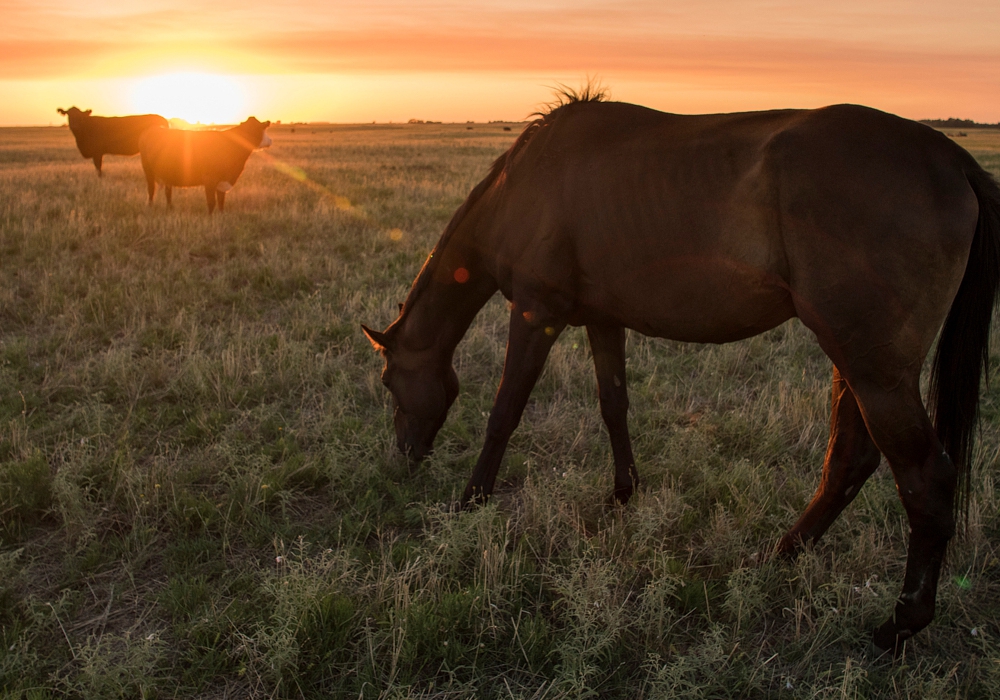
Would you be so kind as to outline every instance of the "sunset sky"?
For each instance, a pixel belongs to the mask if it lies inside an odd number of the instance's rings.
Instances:
[[[1000,123],[1000,0],[838,0],[824,3],[775,0],[639,0],[631,3],[602,0],[436,0],[319,1],[202,0],[0,0],[4,18],[0,28],[0,125],[60,124],[56,108],[74,106],[108,115],[153,111],[194,121],[234,122],[251,114],[274,121],[386,122],[416,119],[450,121],[522,120],[551,98],[553,85],[577,87],[594,77],[610,89],[612,98],[683,113],[819,106],[839,102],[862,103],[913,118],[957,117]]]

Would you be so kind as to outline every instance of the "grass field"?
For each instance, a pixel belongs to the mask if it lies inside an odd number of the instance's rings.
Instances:
[[[869,631],[886,617],[901,586],[906,520],[885,464],[818,546],[791,563],[768,559],[768,552],[808,501],[818,482],[827,433],[831,364],[797,320],[740,344],[701,347],[629,336],[630,423],[643,487],[626,509],[605,508],[613,472],[584,331],[570,328],[557,343],[501,470],[498,496],[485,508],[455,515],[443,505],[458,497],[478,454],[503,359],[507,311],[499,296],[481,312],[455,357],[462,390],[430,458],[413,471],[395,449],[389,396],[378,379],[382,364],[358,326],[385,327],[451,214],[520,129],[480,125],[272,126],[273,148],[252,156],[222,215],[209,218],[201,190],[175,190],[173,211],[160,199],[149,209],[139,159],[107,158],[101,181],[64,128],[0,129],[0,698],[915,698],[1000,698],[1000,387],[995,377],[982,402],[983,420],[968,532],[953,545],[939,591],[937,617],[896,662],[871,658]],[[1000,132],[976,131],[955,139],[1000,176]],[[993,368],[1000,366],[1000,338],[993,337]]]

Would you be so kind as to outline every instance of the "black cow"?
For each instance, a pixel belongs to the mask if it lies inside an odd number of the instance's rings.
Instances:
[[[58,108],[57,112],[68,117],[69,126],[75,138],[79,151],[84,158],[92,159],[99,175],[102,176],[102,161],[105,154],[132,156],[139,152],[139,137],[150,127],[168,127],[168,122],[164,117],[153,114],[118,117],[107,117],[91,116],[92,110],[82,111],[75,107],[66,110]]]
[[[235,184],[253,150],[270,146],[272,142],[266,131],[271,122],[260,122],[254,116],[239,125],[226,131],[201,131],[154,129],[147,131],[140,140],[142,165],[146,176],[150,204],[152,204],[158,182],[164,185],[168,206],[172,204],[172,187],[203,186],[205,190],[209,213],[213,212],[217,203],[221,212],[224,207],[225,195]]]

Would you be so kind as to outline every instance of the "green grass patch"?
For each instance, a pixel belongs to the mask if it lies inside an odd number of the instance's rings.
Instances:
[[[13,698],[322,697],[367,698],[633,698],[1000,697],[1000,490],[995,472],[1000,448],[1000,389],[996,380],[986,389],[968,532],[953,544],[941,582],[936,620],[895,664],[870,656],[869,631],[887,616],[902,581],[908,525],[884,465],[819,544],[792,563],[768,556],[817,488],[828,431],[830,363],[797,320],[738,344],[702,347],[627,336],[631,429],[642,487],[627,508],[607,507],[614,464],[598,408],[592,359],[583,329],[568,329],[555,345],[501,469],[495,501],[473,513],[450,511],[478,457],[504,357],[508,309],[500,297],[486,304],[455,353],[461,391],[430,457],[416,468],[396,452],[390,398],[379,380],[381,364],[359,326],[385,327],[454,210],[516,135],[495,125],[273,127],[269,155],[252,156],[222,216],[207,217],[202,196],[181,190],[172,210],[148,206],[138,159],[108,158],[100,181],[64,129],[0,130],[0,695]],[[996,145],[978,134],[975,153],[993,170]],[[994,338],[992,361],[1000,363],[1000,338]]]

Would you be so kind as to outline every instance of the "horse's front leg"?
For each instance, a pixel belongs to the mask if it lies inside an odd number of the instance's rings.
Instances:
[[[518,424],[530,394],[543,368],[549,351],[565,324],[528,305],[516,303],[512,309],[504,367],[500,384],[489,419],[484,446],[462,498],[463,506],[485,503],[493,490],[497,474],[509,439]]]
[[[615,464],[614,490],[611,498],[621,504],[626,504],[640,482],[635,465],[627,422],[627,413],[629,405],[625,375],[625,329],[619,326],[587,325],[587,331],[594,359],[602,418],[608,428]]]

